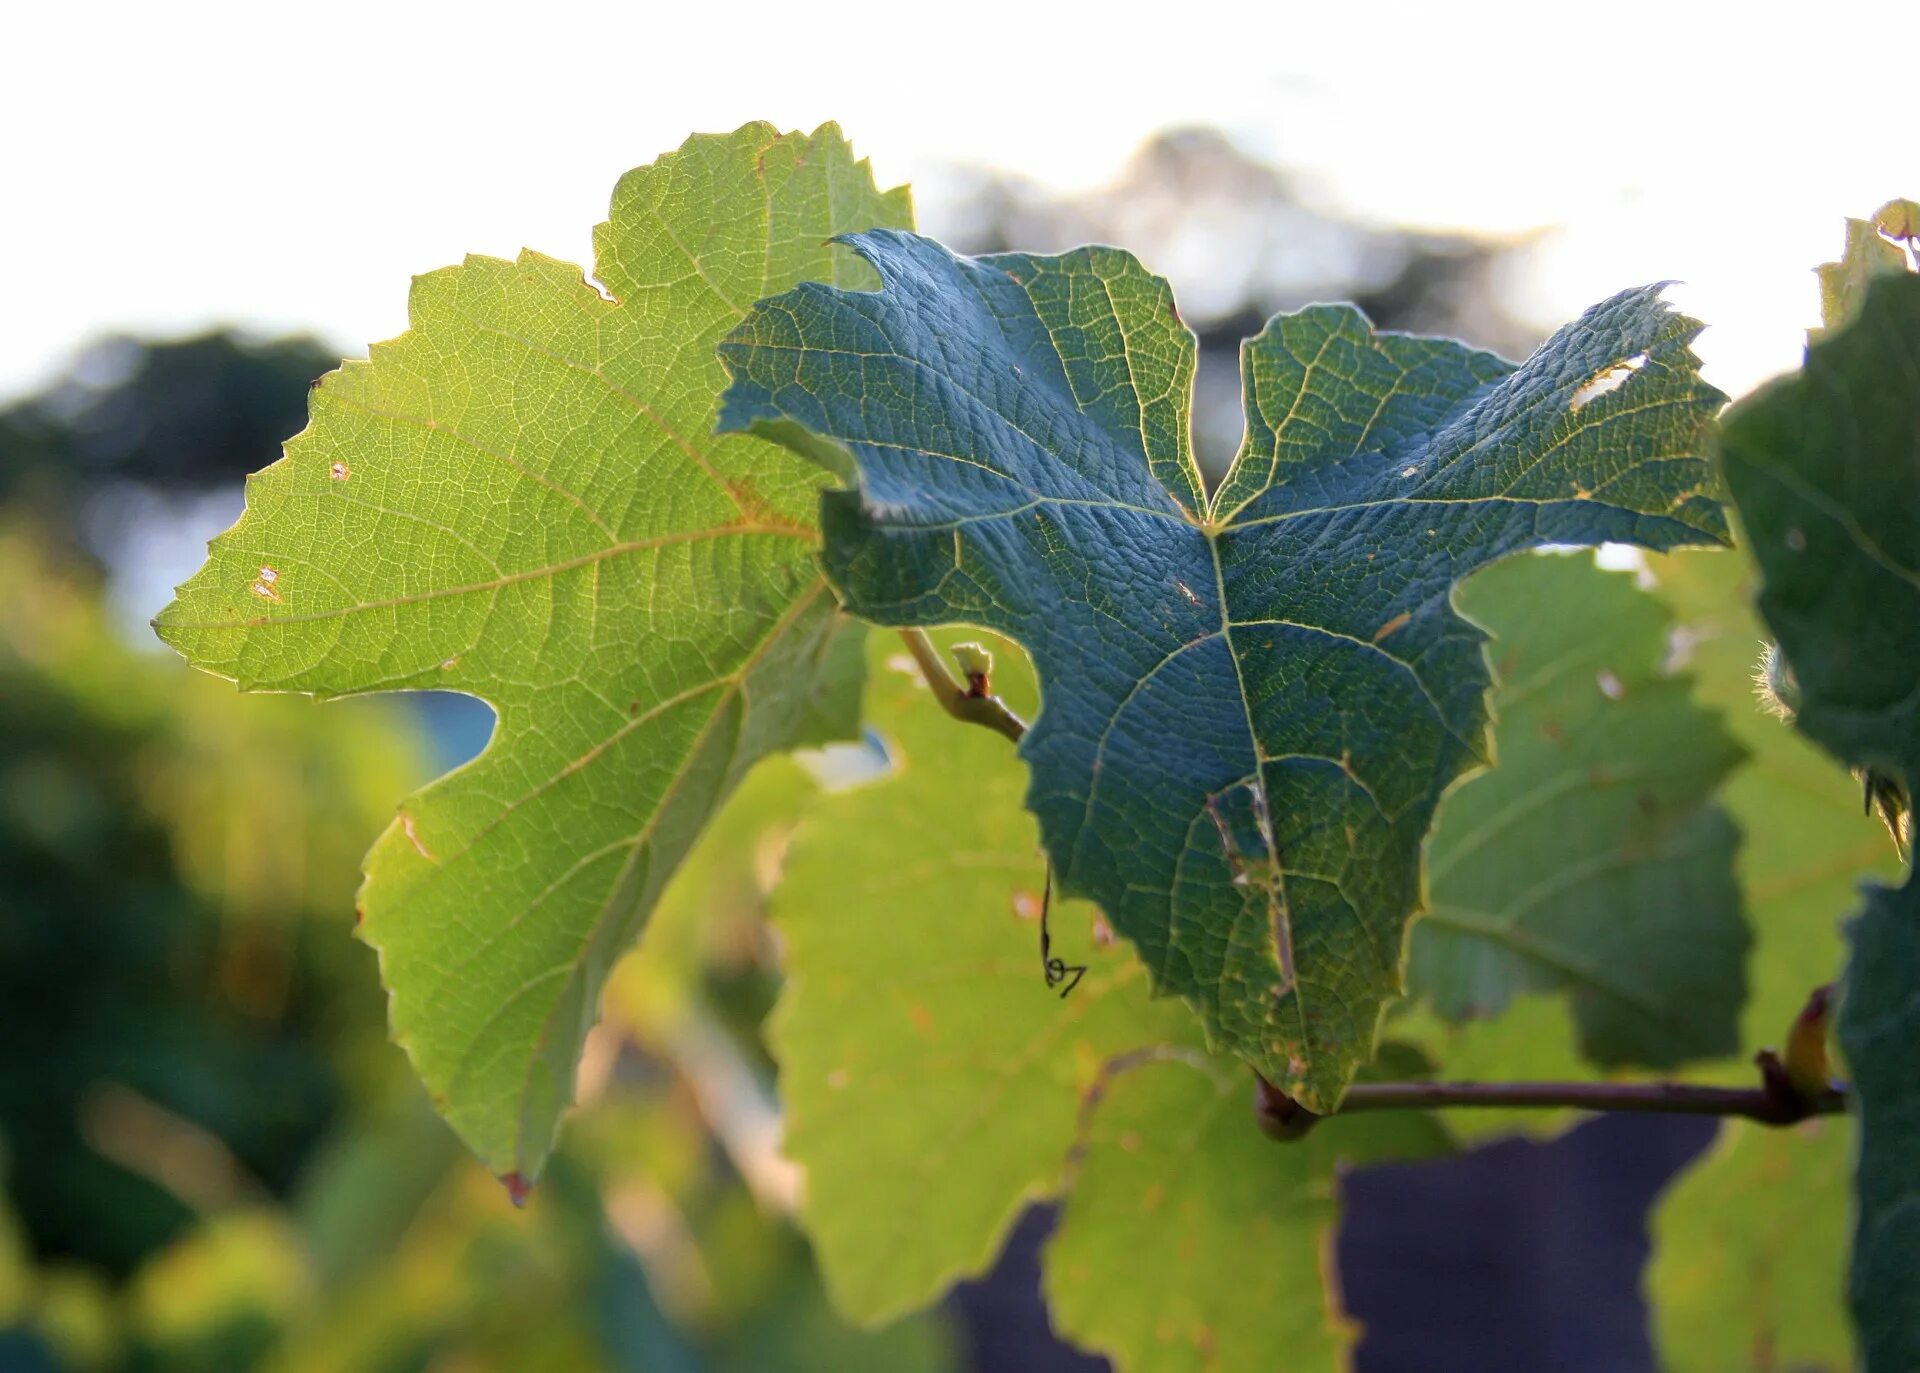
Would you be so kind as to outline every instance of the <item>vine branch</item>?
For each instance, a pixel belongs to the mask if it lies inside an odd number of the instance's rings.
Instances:
[[[1026,724],[990,689],[991,655],[975,644],[955,645],[954,652],[967,674],[965,683],[956,678],[924,630],[905,627],[898,632],[914,658],[937,701],[948,714],[957,720],[990,728],[1017,743],[1026,732]]]
[[[1355,1083],[1332,1114],[1388,1110],[1565,1108],[1585,1111],[1700,1115],[1743,1118],[1774,1127],[1790,1126],[1817,1116],[1846,1112],[1849,1098],[1847,1087],[1828,1078],[1824,1042],[1831,987],[1815,988],[1790,1030],[1785,1059],[1769,1049],[1755,1055],[1760,1080],[1756,1086],[1742,1088],[1675,1082],[1462,1082],[1424,1081]],[[1298,1139],[1322,1118],[1255,1073],[1254,1115],[1261,1131],[1278,1140]]]
[[[1789,1126],[1819,1115],[1844,1113],[1848,1104],[1845,1091],[1835,1086],[1814,1097],[1781,1093],[1770,1087],[1734,1088],[1670,1082],[1628,1083],[1562,1082],[1388,1082],[1355,1084],[1334,1114],[1342,1115],[1365,1111],[1470,1108],[1566,1108],[1594,1112],[1626,1112],[1744,1117],[1769,1126]],[[1255,1114],[1264,1131],[1280,1139],[1296,1139],[1322,1119],[1261,1079],[1256,1090]]]

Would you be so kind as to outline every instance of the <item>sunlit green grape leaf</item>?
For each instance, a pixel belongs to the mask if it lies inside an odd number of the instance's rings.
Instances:
[[[1852,1367],[1851,1341],[1842,1298],[1842,1275],[1849,1219],[1848,1181],[1853,1131],[1847,1120],[1827,1117],[1784,1131],[1741,1121],[1725,1122],[1717,1143],[1670,1183],[1651,1215],[1652,1247],[1644,1287],[1662,1367],[1670,1373],[1725,1373],[1787,1369],[1842,1373]]]
[[[1189,1015],[1176,1002],[1149,1002],[1144,971],[1084,903],[1055,898],[1049,920],[1055,953],[1088,971],[1064,1001],[1044,978],[1038,937],[1046,869],[1033,819],[1021,806],[1026,770],[1000,734],[955,722],[940,710],[899,642],[873,636],[867,718],[893,759],[887,777],[818,799],[795,835],[772,906],[789,980],[769,1027],[786,1115],[786,1152],[806,1168],[804,1219],[837,1306],[871,1324],[930,1301],[957,1277],[986,1270],[1027,1202],[1054,1194],[1076,1133],[1082,1098],[1113,1056],[1154,1044],[1198,1043]],[[993,688],[1025,713],[1035,703],[1031,674],[1018,650],[1001,644]]]
[[[770,1027],[787,1114],[787,1152],[807,1169],[803,1219],[837,1307],[872,1323],[933,1300],[951,1281],[986,1269],[1027,1203],[1090,1185],[1084,1205],[1072,1201],[1048,1264],[1060,1327],[1136,1372],[1181,1367],[1195,1323],[1212,1323],[1225,1350],[1247,1350],[1255,1327],[1316,1332],[1295,1368],[1332,1368],[1350,1336],[1319,1268],[1331,1224],[1336,1160],[1427,1154],[1446,1142],[1427,1116],[1386,1113],[1324,1123],[1301,1144],[1277,1145],[1255,1129],[1251,1077],[1239,1063],[1205,1056],[1192,1018],[1176,1001],[1148,999],[1145,973],[1086,904],[1055,898],[1049,921],[1056,956],[1088,970],[1064,1000],[1044,981],[1037,925],[1045,874],[1035,822],[1021,806],[1026,771],[1004,737],[945,716],[900,646],[876,638],[870,651],[869,722],[894,760],[886,777],[818,799],[797,832],[772,906],[790,980]],[[983,637],[997,650],[992,686],[1024,714],[1034,705],[1033,675],[1016,647],[974,632],[937,634],[941,642]],[[1157,1186],[1180,1207],[1142,1220],[1157,1236],[1151,1265],[1137,1240],[1114,1246],[1099,1238]],[[1113,1316],[1126,1305],[1193,1314],[1172,1346]],[[1285,1291],[1281,1309],[1250,1300],[1244,1284],[1222,1285],[1212,1263],[1261,1269],[1260,1291]],[[1115,1147],[1150,1170],[1107,1160]]]
[[[831,125],[808,138],[753,124],[731,135],[702,137],[622,179],[596,239],[598,290],[574,267],[527,252],[513,263],[483,257],[415,280],[409,332],[324,380],[286,458],[250,480],[247,511],[156,624],[191,661],[249,688],[336,693],[417,687],[451,688],[487,699],[499,715],[492,743],[476,762],[408,799],[367,860],[364,934],[380,951],[395,1033],[452,1125],[494,1171],[529,1181],[548,1154],[603,981],[709,814],[758,757],[851,725],[857,662],[817,568],[814,512],[821,475],[769,443],[743,436],[710,438],[722,374],[711,348],[756,298],[812,277],[863,286],[872,274],[827,237],[909,218],[904,192],[880,193]]]
[[[763,932],[768,895],[778,881],[787,843],[802,814],[815,798],[817,785],[802,763],[788,755],[762,760],[714,816],[667,887],[648,922],[645,939],[618,963],[608,981],[602,1005],[608,1020],[655,1044],[669,1041],[688,1016],[696,1013],[707,968],[750,959]]]
[[[1446,1152],[1447,1137],[1430,1115],[1410,1112],[1369,1113],[1320,1122],[1304,1139],[1278,1146],[1248,1126],[1246,1073],[1228,1061],[1153,1061],[1116,1073],[1091,1116],[1083,1152],[1076,1163],[1058,1230],[1046,1249],[1044,1289],[1056,1329],[1080,1345],[1108,1355],[1126,1373],[1195,1373],[1282,1367],[1300,1373],[1345,1369],[1357,1330],[1339,1309],[1333,1249],[1339,1169],[1385,1158],[1406,1159]]]
[[[1115,249],[966,260],[911,234],[877,233],[854,239],[886,283],[878,294],[809,287],[763,302],[721,347],[732,377],[722,427],[769,433],[859,478],[824,502],[827,570],[851,611],[884,624],[982,623],[1021,642],[1036,659],[1047,708],[1023,741],[1034,809],[1064,890],[1093,899],[1137,946],[1160,987],[1190,999],[1213,1037],[1313,1109],[1330,1110],[1372,1049],[1381,1007],[1400,990],[1404,926],[1419,897],[1419,849],[1442,792],[1487,755],[1483,635],[1451,608],[1452,584],[1498,557],[1540,544],[1628,540],[1663,548],[1725,536],[1701,441],[1719,394],[1699,380],[1688,344],[1699,327],[1638,289],[1598,305],[1518,368],[1448,340],[1374,333],[1355,309],[1320,306],[1277,319],[1243,349],[1249,436],[1216,497],[1204,497],[1188,439],[1195,347],[1164,282]]]
[[[1864,300],[1869,283],[1880,275],[1907,273],[1911,268],[1907,252],[1894,239],[1912,241],[1920,236],[1920,208],[1910,201],[1895,200],[1885,205],[1869,220],[1847,218],[1845,245],[1841,259],[1818,267],[1824,330],[1812,331],[1816,340],[1824,331],[1837,329],[1852,319]]]
[[[1797,687],[1796,725],[1847,765],[1899,785],[1910,798],[1920,777],[1920,276],[1887,274],[1872,282],[1852,322],[1810,346],[1802,373],[1771,384],[1730,412],[1723,431],[1722,464],[1763,577],[1758,606],[1790,664]],[[1851,1297],[1866,1367],[1874,1373],[1920,1367],[1920,1305],[1914,1299],[1920,1264],[1920,1096],[1920,999],[1913,994],[1920,963],[1920,888],[1911,873],[1901,889],[1869,886],[1865,908],[1850,926],[1851,949],[1839,1033],[1850,1066],[1862,1125]]]
[[[1497,1016],[1519,992],[1565,991],[1571,999],[1584,1055],[1601,1066],[1671,1066],[1682,1061],[1729,1054],[1737,1048],[1748,934],[1732,869],[1738,834],[1711,796],[1742,755],[1716,713],[1692,701],[1690,677],[1663,672],[1670,614],[1625,574],[1603,572],[1586,557],[1536,557],[1509,561],[1476,576],[1457,595],[1461,611],[1493,634],[1496,769],[1452,793],[1440,811],[1428,851],[1429,910],[1413,928],[1408,989],[1451,1021]]]

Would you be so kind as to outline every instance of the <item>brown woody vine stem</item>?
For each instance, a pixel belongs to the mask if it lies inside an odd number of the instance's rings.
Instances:
[[[1830,1082],[1804,1089],[1796,1085],[1775,1053],[1763,1049],[1756,1057],[1761,1082],[1755,1087],[1741,1088],[1672,1082],[1370,1082],[1353,1084],[1333,1114],[1342,1115],[1366,1111],[1472,1108],[1543,1109],[1740,1117],[1773,1127],[1791,1126],[1817,1116],[1844,1113],[1849,1103],[1845,1086]],[[1322,1119],[1257,1074],[1253,1113],[1261,1130],[1279,1141],[1300,1138]],[[1809,1004],[1824,1013],[1826,988],[1816,990]]]
[[[1732,1088],[1668,1082],[1630,1083],[1557,1082],[1389,1082],[1355,1084],[1334,1113],[1344,1115],[1362,1111],[1467,1108],[1560,1108],[1596,1112],[1630,1112],[1744,1117],[1769,1126],[1789,1126],[1816,1116],[1845,1112],[1847,1093],[1836,1087],[1812,1097],[1781,1093],[1769,1087]],[[1256,1090],[1255,1115],[1263,1130],[1278,1139],[1297,1139],[1321,1119],[1261,1079]]]
[[[925,632],[916,628],[906,628],[899,631],[938,702],[949,715],[958,720],[991,728],[1017,743],[1025,733],[1026,725],[1000,698],[989,693],[986,673],[972,674],[966,684],[956,678]]]

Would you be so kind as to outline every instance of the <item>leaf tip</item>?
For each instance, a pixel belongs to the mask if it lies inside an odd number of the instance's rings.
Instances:
[[[533,1188],[533,1181],[516,1170],[500,1175],[499,1180],[505,1189],[512,1204],[516,1209],[524,1209]]]

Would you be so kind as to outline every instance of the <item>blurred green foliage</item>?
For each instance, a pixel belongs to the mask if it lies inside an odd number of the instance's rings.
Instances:
[[[758,913],[775,870],[696,852],[661,906],[663,937],[619,973],[608,1027],[596,1037],[568,1149],[521,1211],[436,1120],[387,1030],[373,953],[352,939],[359,858],[400,797],[430,774],[417,714],[393,698],[315,705],[297,697],[237,698],[231,686],[124,642],[102,607],[102,574],[72,532],[94,477],[75,468],[0,507],[0,1169],[0,1371],[399,1373],[411,1370],[697,1373],[945,1370],[954,1358],[944,1324],[923,1318],[876,1334],[851,1331],[828,1309],[805,1244],[787,1219],[793,1183],[774,1153],[768,1067],[756,1036],[775,981]],[[714,826],[715,848],[736,843],[799,804],[812,785],[785,761],[743,790],[741,820]],[[21,476],[13,458],[74,451],[47,432],[32,452],[18,445],[20,415],[56,413],[39,402],[0,416],[0,467]],[[102,477],[192,485],[199,475],[148,472],[139,458],[109,463]],[[296,416],[304,408],[305,362],[279,380]],[[165,369],[160,351],[122,370],[134,380]],[[184,414],[151,432],[211,432]],[[204,379],[196,387],[217,408],[233,387]],[[246,350],[231,340],[203,352],[231,361]]]

